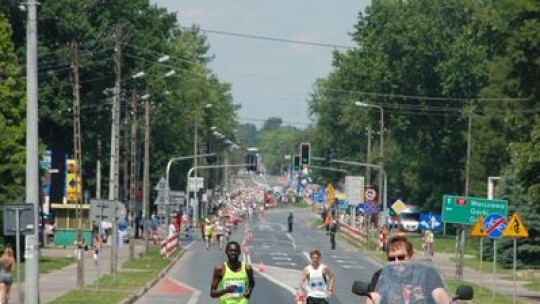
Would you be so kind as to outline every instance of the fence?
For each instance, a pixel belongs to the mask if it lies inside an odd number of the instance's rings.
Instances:
[[[351,239],[356,242],[360,243],[363,245],[365,245],[367,241],[367,234],[363,231],[361,231],[354,227],[345,223],[340,223],[340,232],[344,234],[347,237]]]

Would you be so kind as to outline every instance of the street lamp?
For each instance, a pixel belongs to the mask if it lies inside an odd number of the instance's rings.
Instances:
[[[372,104],[359,101],[355,101],[355,105],[361,107],[367,107],[376,108],[380,110],[380,149],[379,153],[380,157],[379,164],[380,164],[379,177],[379,187],[381,187],[382,186],[383,174],[382,170],[384,166],[384,111],[382,106],[380,106]],[[379,194],[381,191],[381,189],[379,189]]]
[[[195,118],[194,139],[193,145],[194,150],[193,154],[198,156],[198,127],[199,121],[198,117]],[[194,200],[197,208],[194,208],[194,211],[198,211],[198,206],[199,202],[197,197],[197,193],[198,189],[197,188],[198,170],[196,169],[194,171],[194,175],[195,185],[197,185],[194,194]],[[193,168],[197,168],[198,164],[198,158],[194,156],[193,163]],[[194,212],[192,221],[198,221],[199,214],[195,212]],[[212,107],[212,103],[207,103],[203,105],[203,109],[208,109]],[[188,199],[190,195],[186,194]],[[188,181],[185,182],[189,182],[189,179]]]

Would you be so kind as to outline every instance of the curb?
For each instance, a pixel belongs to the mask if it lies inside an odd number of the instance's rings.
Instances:
[[[174,265],[178,262],[185,252],[187,250],[183,249],[178,253],[178,254],[176,258],[159,273],[155,278],[148,282],[145,286],[140,288],[137,292],[121,302],[119,303],[122,304],[131,304],[138,300],[141,297],[149,290],[161,279],[165,276]]]

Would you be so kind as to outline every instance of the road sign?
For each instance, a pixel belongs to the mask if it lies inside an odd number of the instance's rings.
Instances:
[[[453,223],[469,225],[474,225],[480,215],[485,217],[491,214],[500,214],[503,216],[507,216],[508,210],[508,202],[505,200],[489,200],[484,198],[472,197],[461,197],[459,196],[443,195],[442,209],[443,221],[447,223]]]
[[[372,201],[366,201],[364,204],[364,212],[367,214],[371,214],[377,211],[377,205]]]
[[[168,203],[172,205],[183,205],[185,201],[185,192],[183,191],[172,191],[172,190],[168,192],[169,198],[169,199]]]
[[[484,221],[483,226],[485,232],[489,238],[496,239],[501,237],[503,232],[507,225],[506,218],[503,216],[499,214],[491,214],[486,217]]]
[[[421,215],[420,213],[420,229],[422,230],[441,231],[442,229],[442,224],[441,215],[439,214],[422,213]]]
[[[318,195],[318,197],[317,202],[321,204],[325,202],[326,202],[326,192],[324,188],[319,188]]]
[[[377,197],[377,192],[376,190],[372,188],[369,188],[365,190],[365,200],[370,201],[374,201]]]
[[[89,219],[96,221],[111,221],[114,219],[124,219],[127,214],[127,210],[125,206],[121,201],[111,200],[104,200],[90,199],[90,210]]]
[[[486,237],[487,235],[483,227],[484,219],[482,215],[481,214],[478,218],[476,223],[471,230],[470,235],[472,237]]]
[[[502,237],[517,238],[528,238],[528,232],[526,228],[520,218],[516,211],[511,217],[506,227],[503,232]]]
[[[345,190],[346,198],[351,205],[355,205],[364,202],[364,176],[345,176]]]
[[[18,217],[18,231],[20,235],[32,235],[35,229],[34,220],[34,211],[35,209],[33,204],[4,204],[3,207],[3,229],[4,235],[8,235],[12,236],[17,234],[17,215]]]
[[[398,200],[391,205],[391,207],[395,212],[395,213],[399,215],[400,214],[406,209],[407,209],[407,207],[402,201],[398,199]]]
[[[161,191],[165,190],[167,187],[167,183],[165,178],[163,177],[162,177],[157,184],[154,189],[154,190]]]
[[[203,188],[204,186],[204,177],[189,177],[188,180],[188,190],[191,191],[197,192],[198,190]]]

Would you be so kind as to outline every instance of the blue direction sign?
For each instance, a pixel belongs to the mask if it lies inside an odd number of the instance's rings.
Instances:
[[[421,215],[420,213],[420,229],[422,230],[441,231],[443,227],[442,222],[441,215],[439,214],[422,213]]]
[[[505,228],[506,228],[507,222],[505,217],[499,214],[489,214],[484,220],[483,227],[485,232],[488,236],[489,238],[496,239],[501,237]]]
[[[323,204],[326,203],[326,193],[325,189],[321,188],[320,188],[317,194],[317,201],[319,204]]]

